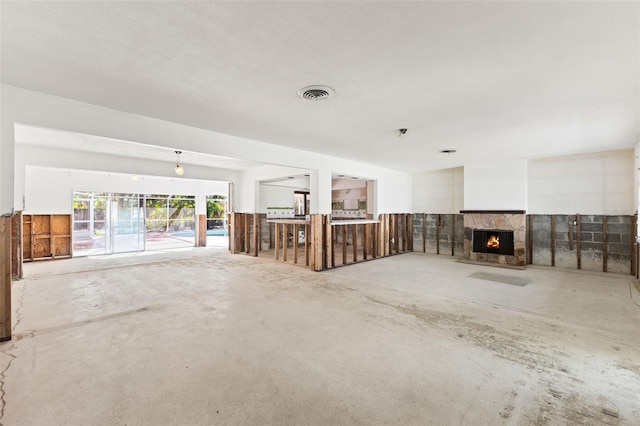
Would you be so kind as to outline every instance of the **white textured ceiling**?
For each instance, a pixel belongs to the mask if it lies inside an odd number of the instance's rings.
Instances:
[[[507,157],[528,158],[632,147],[639,141],[640,17],[639,2],[571,2],[567,1],[505,2],[170,2],[2,2],[2,82],[122,110],[272,143],[310,150],[408,171],[430,170]],[[306,102],[296,96],[298,88],[322,83],[335,89],[335,98],[320,102]],[[409,129],[405,138],[395,138],[394,131],[402,126]],[[458,149],[457,155],[437,154],[442,149]]]
[[[111,155],[138,159],[162,161],[175,164],[177,159],[176,151],[164,147],[148,145],[78,133],[48,129],[18,124],[15,127],[15,144],[39,146],[74,151]],[[181,151],[180,158],[180,163],[184,165],[194,165],[240,171],[260,166],[262,164],[244,160],[193,152]]]

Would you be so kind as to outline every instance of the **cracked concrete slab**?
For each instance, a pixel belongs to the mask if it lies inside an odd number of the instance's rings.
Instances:
[[[267,259],[228,254],[224,250],[204,248],[177,253],[97,259],[79,259],[24,265],[27,278],[14,284],[14,340],[0,345],[1,424],[16,425],[298,424],[633,424],[640,415],[640,378],[639,339],[640,309],[637,291],[628,276],[533,268],[508,274],[529,282],[527,286],[501,285],[481,279],[469,285],[469,275],[478,272],[478,266],[458,263],[454,258],[411,253],[319,273]]]

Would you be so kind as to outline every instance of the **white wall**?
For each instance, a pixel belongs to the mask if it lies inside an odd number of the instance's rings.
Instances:
[[[561,157],[529,161],[529,214],[606,214],[611,215],[634,214],[638,207],[634,203],[636,187],[634,149]]]
[[[260,187],[260,202],[259,213],[266,213],[268,207],[287,207],[294,208],[294,188],[285,186],[275,186],[262,184]]]
[[[99,173],[76,170],[65,170],[33,166],[26,166],[26,188],[24,212],[28,214],[73,214],[73,191],[80,191],[149,194],[174,194],[199,196],[203,195],[226,194],[228,187],[227,182],[204,181],[176,178],[168,178],[148,176],[138,176],[135,181],[130,174],[106,173]],[[206,206],[204,212],[200,210],[198,214],[206,214]]]
[[[413,174],[412,179],[413,184],[412,191],[412,212],[417,213],[433,213],[454,214],[463,209],[464,203],[464,171],[462,167]]]
[[[473,164],[464,166],[464,210],[527,210],[528,199],[527,194],[527,160],[521,159],[496,162],[489,162]]]

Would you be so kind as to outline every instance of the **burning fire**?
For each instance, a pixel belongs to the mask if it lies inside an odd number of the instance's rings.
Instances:
[[[488,238],[487,243],[487,248],[496,249],[498,249],[500,245],[499,241],[499,237],[495,235],[492,235]]]

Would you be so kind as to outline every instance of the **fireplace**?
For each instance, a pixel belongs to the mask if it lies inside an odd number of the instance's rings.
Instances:
[[[524,267],[526,263],[526,241],[525,210],[463,210],[465,235],[464,240],[464,249],[465,253],[471,261],[505,264],[513,266]]]
[[[481,253],[492,253],[502,255],[514,255],[514,232],[510,230],[480,229],[475,229],[473,235],[473,251]]]

